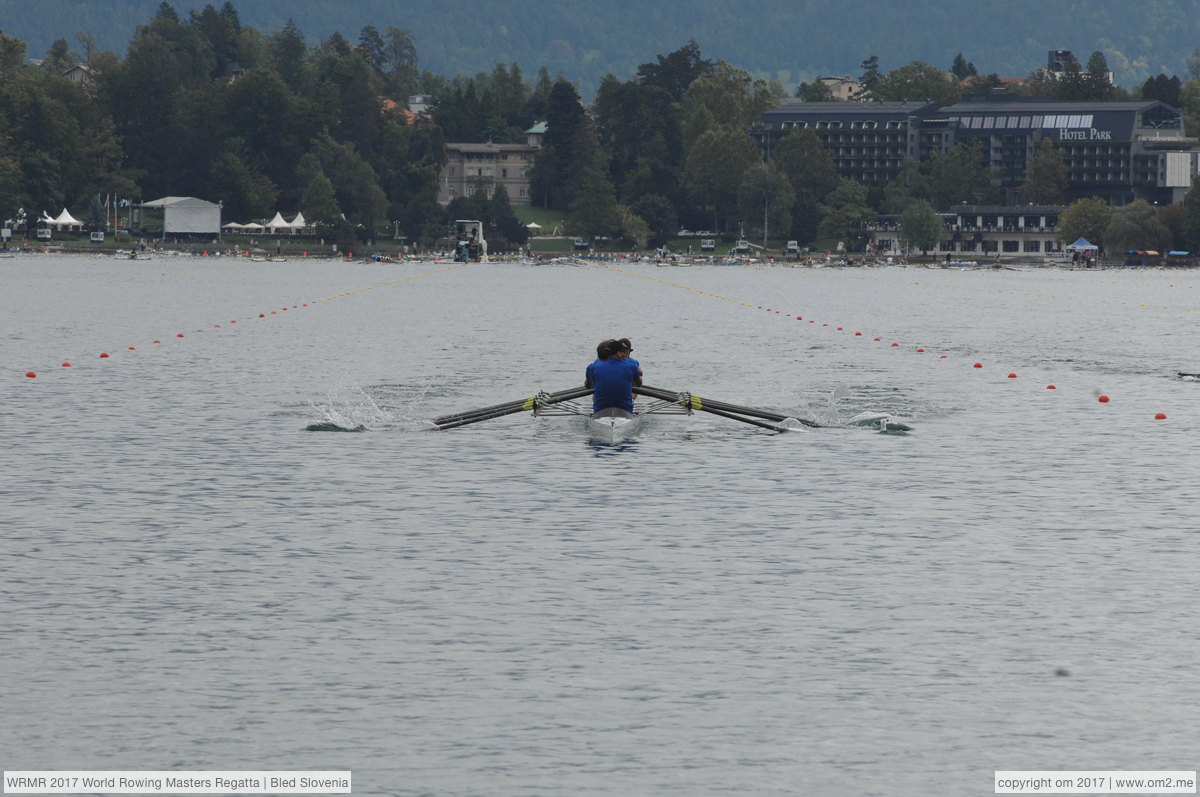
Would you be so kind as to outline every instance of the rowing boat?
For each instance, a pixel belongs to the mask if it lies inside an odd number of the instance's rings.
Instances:
[[[650,414],[692,415],[692,408],[673,395],[670,399],[649,399],[642,397],[638,400],[632,413],[620,408],[607,408],[594,412],[589,404],[579,401],[565,400],[546,405],[536,406],[532,413],[537,416],[558,416],[573,415],[585,417],[589,438],[596,442],[614,444],[631,439],[641,430],[644,418]]]
[[[581,416],[585,418],[591,437],[611,443],[627,439],[639,431],[642,419],[649,414],[690,415],[695,411],[702,411],[774,432],[797,431],[830,425],[768,410],[753,408],[705,398],[686,392],[674,392],[644,385],[634,387],[637,400],[633,414],[617,408],[593,412],[592,403],[584,400],[594,392],[591,388],[581,387],[550,393],[543,392],[531,397],[447,415],[431,420],[434,427],[445,430],[530,410],[536,416]],[[906,433],[913,428],[887,413],[867,412],[855,417],[843,425],[872,428],[884,433]]]

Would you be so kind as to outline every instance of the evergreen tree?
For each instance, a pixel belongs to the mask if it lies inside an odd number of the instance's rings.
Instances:
[[[688,87],[698,78],[712,71],[714,63],[701,58],[700,49],[695,40],[690,40],[687,45],[665,56],[658,54],[656,63],[644,63],[638,68],[637,81],[643,85],[662,88],[675,103],[681,101]]]
[[[960,51],[955,57],[951,67],[950,72],[961,81],[978,74],[973,63],[966,61]]]
[[[503,184],[497,184],[493,193],[488,212],[492,223],[507,241],[519,246],[525,244],[529,237],[529,230],[520,222],[513,209],[506,189]]]
[[[858,81],[861,87],[855,99],[861,100],[873,98],[873,92],[881,77],[879,69],[879,58],[875,55],[871,55],[861,63],[860,67],[863,71]]]
[[[1084,79],[1086,86],[1087,99],[1101,101],[1112,99],[1114,92],[1114,87],[1109,77],[1109,70],[1106,57],[1099,51],[1094,51],[1089,58]]]
[[[569,229],[580,235],[592,238],[599,236],[616,237],[622,234],[622,225],[614,188],[604,175],[596,159],[581,169],[573,182],[572,198],[566,220]]]

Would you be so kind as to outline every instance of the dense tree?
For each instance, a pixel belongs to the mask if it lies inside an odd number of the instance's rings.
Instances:
[[[266,217],[272,212],[279,191],[268,178],[248,166],[243,158],[236,152],[225,152],[217,157],[209,172],[205,194],[213,201],[222,203],[224,213],[233,218],[249,219]]]
[[[674,206],[668,199],[660,195],[650,194],[643,196],[631,207],[631,211],[644,220],[647,226],[648,243],[656,247],[661,246],[674,236],[678,226],[678,221]]]
[[[927,195],[921,198],[928,199],[935,208],[942,209],[961,203],[983,203],[998,200],[998,189],[992,185],[993,173],[983,164],[982,145],[976,138],[969,144],[957,143],[951,150],[934,152],[922,163],[921,170],[927,177]]]
[[[1105,246],[1104,232],[1112,218],[1112,210],[1102,198],[1091,197],[1078,200],[1065,209],[1059,218],[1058,231],[1060,243],[1069,244],[1081,237],[1096,245]]]
[[[566,219],[568,229],[577,234],[592,238],[597,236],[618,237],[622,232],[622,224],[613,186],[603,174],[599,157],[582,167],[573,181],[571,202]]]
[[[1084,77],[1086,89],[1086,99],[1100,101],[1114,99],[1114,87],[1110,79],[1108,63],[1106,58],[1101,51],[1094,51],[1089,58]]]
[[[861,87],[856,99],[862,100],[874,98],[873,91],[881,79],[879,60],[876,55],[871,55],[861,63],[860,68],[863,70],[858,81]]]
[[[1055,205],[1063,201],[1069,175],[1062,151],[1049,139],[1043,139],[1037,152],[1031,160],[1026,175],[1026,180],[1021,189],[1021,198],[1026,203],[1046,205]]]
[[[794,96],[808,102],[827,102],[835,100],[832,90],[828,85],[819,80],[815,80],[811,83],[802,82],[796,88]]]
[[[310,224],[332,226],[342,219],[342,214],[337,202],[332,182],[322,171],[313,177],[304,190],[301,206],[306,219]]]
[[[817,232],[821,238],[832,238],[848,242],[861,240],[863,225],[874,217],[875,213],[868,204],[868,192],[866,187],[852,180],[842,178],[838,187],[827,198],[821,209],[824,215]],[[853,242],[849,248],[855,248]]]
[[[548,97],[546,112],[547,130],[541,150],[537,154],[530,178],[535,200],[543,206],[565,211],[570,205],[571,197],[568,186],[572,164],[579,163],[575,150],[577,133],[584,122],[584,111],[578,93],[572,84],[560,78],[553,86]]]
[[[738,193],[738,206],[741,219],[761,230],[764,248],[770,232],[788,232],[791,226],[791,213],[795,198],[792,186],[786,175],[782,173],[770,162],[750,165],[744,174]]]
[[[703,134],[689,151],[684,168],[683,183],[696,203],[712,210],[714,229],[723,229],[722,219],[735,209],[738,189],[748,167],[760,159],[761,153],[744,132],[724,127],[719,127]]]
[[[961,85],[952,75],[924,62],[914,61],[889,73],[875,84],[871,90],[871,95],[874,99],[897,101],[922,101],[935,102],[941,105],[950,105],[956,103],[961,96]]]
[[[677,114],[674,110],[670,95],[663,89],[634,82],[621,83],[607,77],[601,84],[593,109],[599,140],[610,156],[608,170],[623,202],[631,202],[648,193],[675,195],[672,175],[679,167],[683,151]],[[665,179],[667,184],[654,184]]]
[[[503,237],[509,243],[520,246],[526,243],[529,237],[529,231],[520,221],[513,210],[507,190],[503,184],[497,184],[488,207],[488,217],[492,225]]]
[[[771,156],[778,168],[787,176],[797,196],[809,201],[820,202],[838,186],[839,179],[832,154],[812,128],[793,128],[775,144]]]
[[[974,64],[965,60],[965,59],[960,51],[954,58],[950,71],[953,75],[961,81],[978,74]]]
[[[790,181],[794,196],[791,218],[788,231],[790,237],[806,243],[815,240],[821,215],[820,206],[825,199],[840,183],[832,154],[819,138],[815,131],[809,128],[792,128],[774,147],[771,156],[778,168]]]
[[[1112,217],[1104,229],[1103,238],[1105,247],[1111,251],[1120,252],[1128,250],[1166,250],[1171,242],[1171,233],[1159,218],[1156,209],[1144,200],[1138,200],[1112,212]]]
[[[697,79],[713,70],[712,62],[701,58],[700,49],[695,40],[690,40],[685,46],[665,56],[658,54],[656,62],[645,63],[640,66],[637,73],[637,81],[645,86],[661,88],[675,102],[681,101],[688,87]]]
[[[1183,200],[1184,212],[1182,223],[1182,232],[1186,250],[1195,252],[1200,251],[1200,177],[1193,177],[1192,186],[1185,195]]]
[[[751,119],[763,113],[776,105],[779,98],[764,80],[754,78],[750,73],[720,61],[712,70],[693,81],[685,93],[684,102],[690,106],[701,105],[708,109],[717,124],[741,130],[745,130]]]
[[[1147,100],[1157,100],[1172,106],[1179,106],[1181,102],[1181,91],[1182,85],[1178,77],[1173,76],[1169,78],[1161,73],[1157,76],[1147,79],[1140,88],[1141,98]]]
[[[934,247],[943,239],[945,232],[944,220],[929,203],[919,200],[909,204],[902,214],[900,220],[900,238],[907,242],[910,249],[919,249],[925,252]]]

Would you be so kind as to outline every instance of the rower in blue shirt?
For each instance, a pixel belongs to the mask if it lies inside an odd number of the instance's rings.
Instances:
[[[633,387],[642,385],[642,373],[639,362],[631,357],[632,347],[628,338],[604,340],[597,346],[597,358],[586,370],[585,387],[593,388],[593,412],[597,413],[604,409],[617,408],[633,413]]]

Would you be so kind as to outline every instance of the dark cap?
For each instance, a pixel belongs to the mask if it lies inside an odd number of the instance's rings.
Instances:
[[[622,338],[615,341],[615,351],[620,351],[631,352],[633,349],[631,342],[628,338]]]

